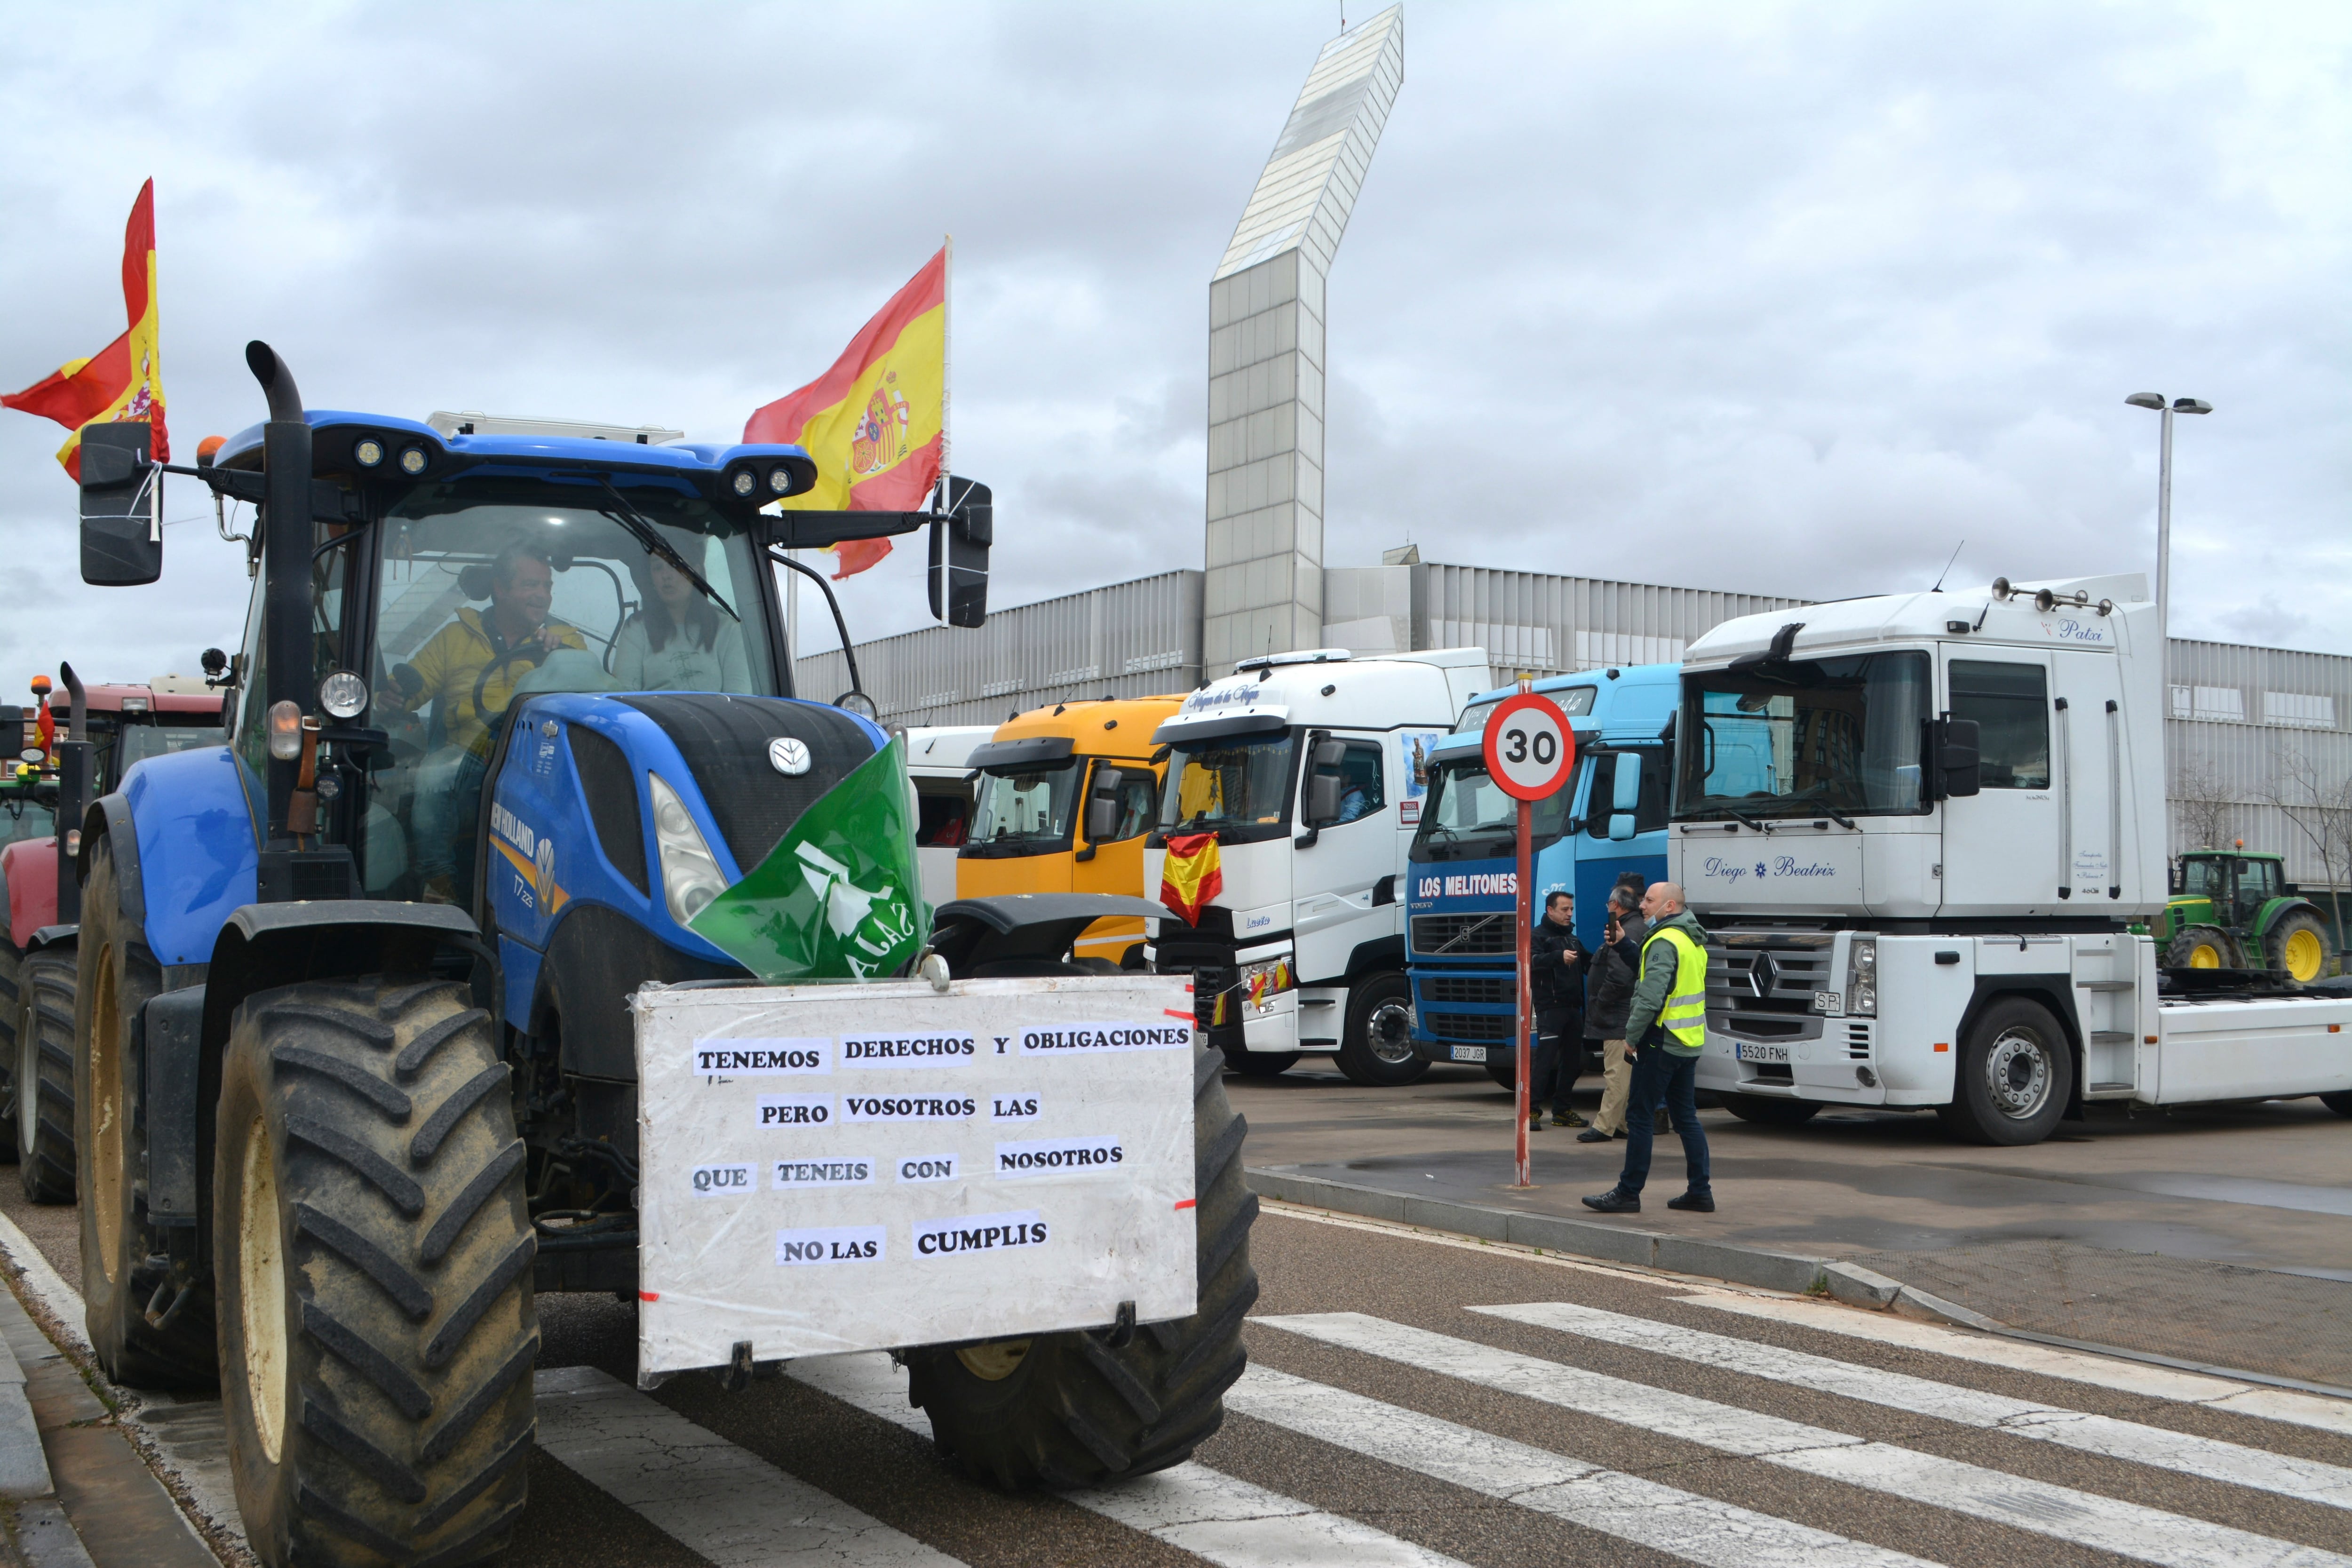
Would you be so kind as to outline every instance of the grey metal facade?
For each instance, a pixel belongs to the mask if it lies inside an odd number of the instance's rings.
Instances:
[[[2172,851],[2242,840],[2246,847],[2284,854],[2290,879],[2308,887],[2352,887],[2352,657],[2174,638],[2169,645],[2168,736]]]
[[[856,645],[863,684],[887,722],[912,726],[1001,722],[1012,712],[1076,697],[1132,697],[1188,690],[1202,679],[1202,573],[1180,570],[993,612],[982,628],[931,627]],[[838,650],[797,659],[797,684],[803,694],[828,700],[849,688],[846,667]]]
[[[1688,643],[1727,619],[1803,605],[1799,599],[1429,563],[1405,569],[1413,572],[1412,633],[1415,647],[1486,647],[1498,673],[1561,674],[1591,668],[1678,661]]]

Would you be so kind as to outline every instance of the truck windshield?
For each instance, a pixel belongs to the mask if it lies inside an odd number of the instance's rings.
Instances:
[[[1043,854],[1056,851],[1069,844],[1080,767],[1075,757],[1046,767],[1013,772],[982,773],[977,782],[971,837],[961,853],[972,856]]]
[[[1591,685],[1577,685],[1544,691],[1567,718],[1574,719],[1588,716],[1592,712],[1599,688]],[[1474,703],[1465,708],[1454,730],[1460,733],[1482,733],[1487,719],[1503,700],[1501,695],[1491,700]]]
[[[1489,858],[1516,852],[1517,801],[1493,782],[1481,757],[1454,758],[1433,769],[1427,799],[1408,858],[1414,862],[1430,862]],[[1589,760],[1580,760],[1568,783],[1552,795],[1534,804],[1531,826],[1532,846],[1539,848],[1561,836],[1580,773],[1591,766]]]
[[[1160,815],[1160,830],[1171,835],[1217,831],[1230,842],[1273,836],[1283,830],[1288,813],[1293,772],[1294,737],[1286,731],[1176,743]]]
[[[1790,817],[1832,810],[1853,815],[1913,814],[1924,809],[1920,767],[1929,704],[1929,667],[1924,652],[1890,652],[1763,664],[1748,669],[1685,672],[1674,816],[1678,820]]]
[[[477,806],[490,752],[510,706],[537,692],[660,690],[778,694],[756,541],[702,498],[646,475],[617,475],[625,508],[594,474],[479,474],[416,487],[380,523],[373,658],[363,675],[374,697],[366,722],[389,733],[391,766],[373,774],[363,837],[362,884],[371,897],[464,900],[472,888]],[[701,575],[717,597],[709,597],[637,537],[647,525]]]

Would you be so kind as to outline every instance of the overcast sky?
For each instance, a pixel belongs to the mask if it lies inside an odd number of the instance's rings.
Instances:
[[[2153,568],[2157,418],[2121,401],[2138,389],[2209,399],[2218,412],[2178,431],[2174,626],[2179,634],[2352,653],[2352,9],[2338,4],[1469,5],[1412,0],[1404,84],[1331,278],[1328,564],[1366,564],[1411,538],[1429,559],[1820,597],[1925,586],[1964,537],[1955,582]],[[421,416],[436,407],[672,425],[702,440],[735,440],[750,410],[813,377],[949,230],[955,234],[954,461],[997,490],[999,605],[1202,562],[1207,280],[1338,5],[1265,0],[1250,5],[199,6],[11,5],[0,25],[0,381],[22,386],[120,332],[120,236],[140,181],[156,178],[165,382],[177,454],[261,417],[239,347],[257,335],[281,351],[311,405]],[[0,689],[68,656],[87,672],[139,679],[236,643],[246,593],[240,551],[216,542],[201,492],[175,483],[164,581],[143,590],[81,586],[55,426],[0,411]],[[860,639],[927,624],[918,552],[905,548],[844,594]]]

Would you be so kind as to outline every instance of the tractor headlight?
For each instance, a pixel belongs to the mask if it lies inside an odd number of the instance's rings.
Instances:
[[[322,681],[319,690],[320,707],[336,721],[348,721],[358,717],[369,706],[370,693],[365,681],[355,673],[346,669],[330,673]]]
[[[729,885],[680,797],[657,774],[648,773],[662,880],[667,909],[677,924],[688,925]]]
[[[373,468],[382,465],[385,456],[385,449],[382,441],[373,437],[364,437],[355,443],[353,449],[354,461],[362,468]]]
[[[290,700],[282,700],[271,705],[265,715],[268,749],[271,758],[282,761],[297,761],[301,753],[301,713],[298,705]]]
[[[768,479],[769,488],[773,494],[782,496],[789,492],[793,484],[793,476],[788,467],[779,465],[769,470]]]
[[[753,495],[758,487],[758,479],[754,472],[747,468],[738,470],[731,478],[730,484],[734,493],[747,499]]]
[[[398,466],[404,474],[412,478],[422,476],[426,469],[429,460],[427,454],[421,447],[411,446],[399,454]]]
[[[1849,1016],[1874,1016],[1876,1000],[1875,941],[1872,936],[1854,936],[1850,942],[1846,1011]]]

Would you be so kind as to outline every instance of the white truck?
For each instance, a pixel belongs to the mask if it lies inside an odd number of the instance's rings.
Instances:
[[[1724,622],[1686,650],[1675,726],[1676,780],[1668,870],[1711,935],[1706,1046],[1696,1081],[1747,1121],[1801,1123],[1825,1104],[1933,1109],[1958,1137],[1995,1145],[2033,1143],[2089,1100],[2172,1104],[2315,1095],[2352,1116],[2352,994],[2199,986],[2199,971],[2160,972],[2146,925],[2167,899],[2161,638],[2143,579],[2134,574],[1848,600]]]
[[[908,770],[918,795],[919,818],[916,844],[925,900],[938,909],[957,897],[957,858],[969,835],[974,795],[968,758],[972,751],[993,736],[995,725],[917,727],[907,731]]]
[[[1146,894],[1161,890],[1174,838],[1181,868],[1215,868],[1196,918],[1158,921],[1148,957],[1160,973],[1191,973],[1202,1028],[1236,1070],[1261,1077],[1282,1073],[1303,1054],[1336,1053],[1339,1068],[1356,1083],[1400,1086],[1427,1071],[1413,1049],[1412,994],[1406,973],[1402,889],[1428,781],[1427,754],[1471,696],[1495,684],[1484,649],[1463,648],[1352,658],[1346,649],[1308,650],[1241,661],[1234,675],[1202,684],[1155,733],[1155,742],[1172,748],[1159,826],[1145,842]]]

